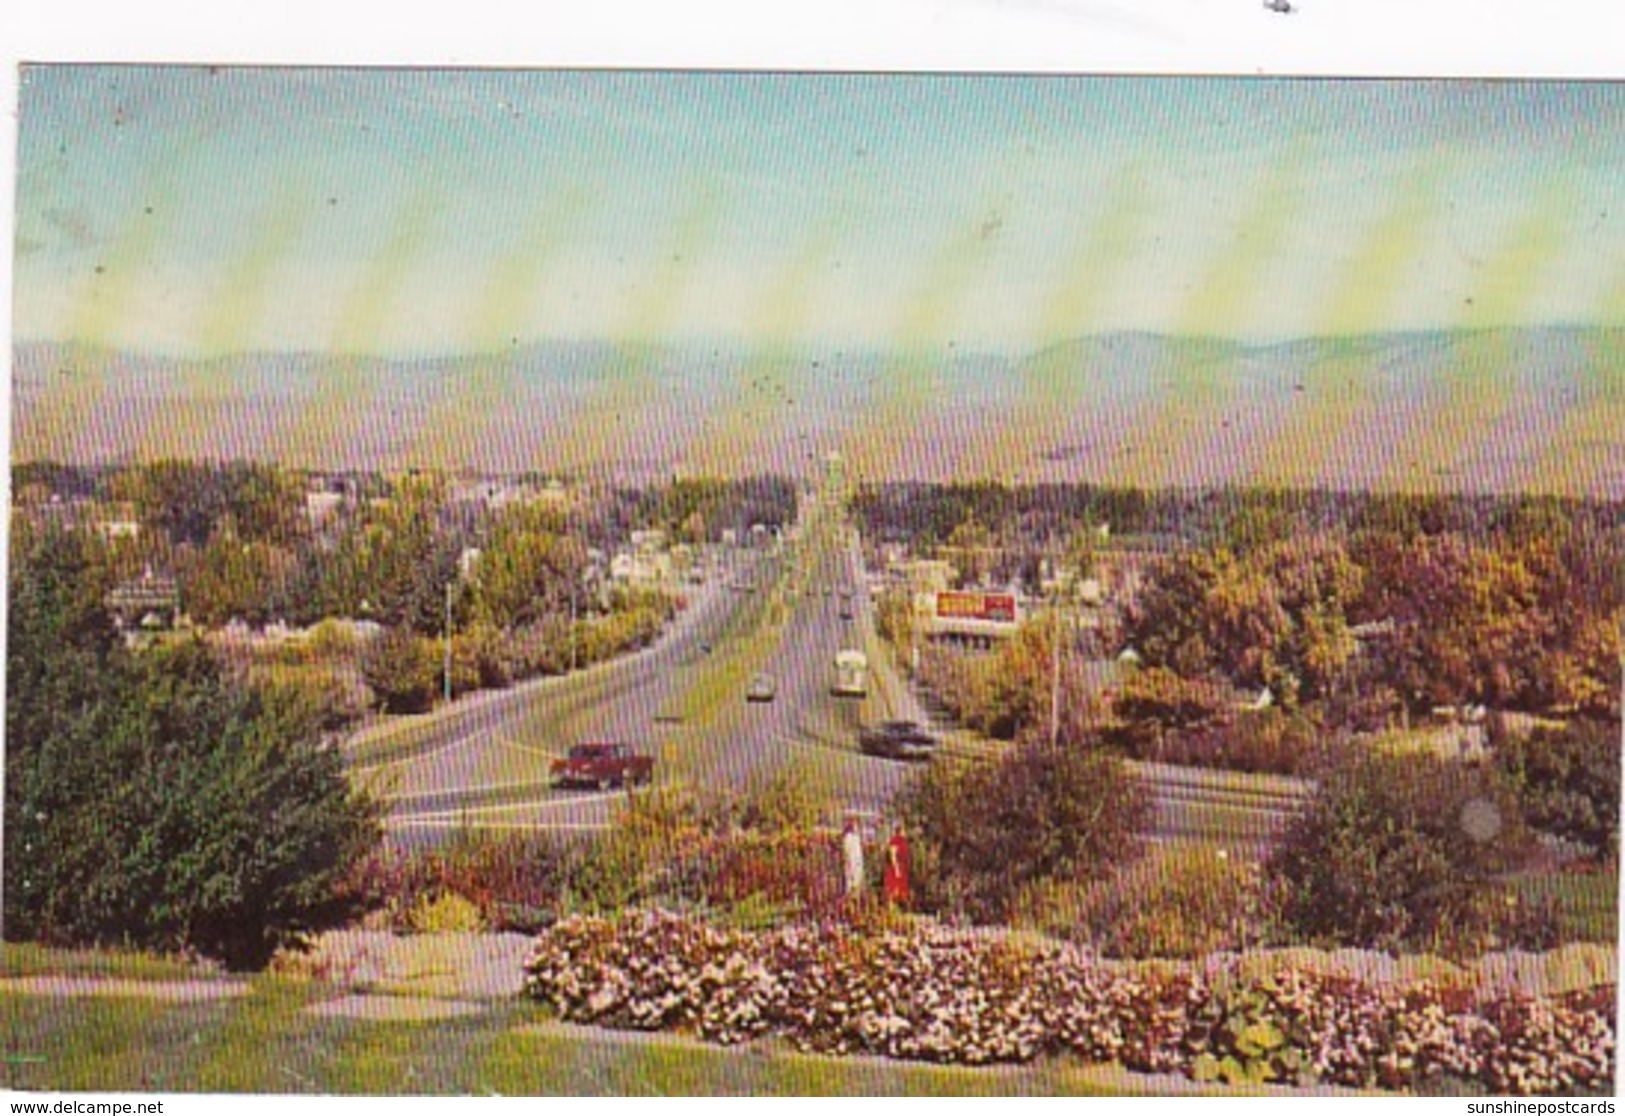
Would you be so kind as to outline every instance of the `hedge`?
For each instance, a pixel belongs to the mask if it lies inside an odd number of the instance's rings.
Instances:
[[[969,1064],[1024,1062],[1059,1053],[1147,1072],[1178,1072],[1200,1080],[1460,1092],[1472,1087],[1510,1095],[1612,1092],[1615,1060],[1614,990],[1606,986],[1551,999],[1417,983],[1387,986],[1282,967],[1266,975],[1172,967],[1107,966],[1074,946],[1036,946],[925,923],[878,931],[834,922],[757,932],[723,928],[664,911],[632,911],[615,920],[572,916],[541,934],[527,963],[526,993],[568,1020],[619,1028],[686,1031],[725,1045],[774,1035],[805,1051]]]

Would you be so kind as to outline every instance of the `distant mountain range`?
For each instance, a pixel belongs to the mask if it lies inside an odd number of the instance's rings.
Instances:
[[[21,342],[13,350],[13,458],[100,462],[172,456],[261,459],[322,468],[445,467],[497,472],[541,468],[588,469],[626,476],[804,470],[839,449],[869,477],[965,477],[1193,485],[1238,482],[1440,490],[1528,490],[1625,497],[1625,329],[1546,328],[1398,333],[1254,344],[1225,339],[1119,332],[1078,338],[1018,357],[982,352],[760,351],[738,346],[617,345],[595,341],[539,343],[496,354],[410,359],[263,352],[202,361]]]

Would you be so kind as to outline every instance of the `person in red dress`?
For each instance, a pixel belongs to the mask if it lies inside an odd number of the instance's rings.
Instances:
[[[887,844],[885,864],[883,874],[883,897],[890,906],[906,907],[910,900],[909,861],[909,846],[903,825],[899,822]]]

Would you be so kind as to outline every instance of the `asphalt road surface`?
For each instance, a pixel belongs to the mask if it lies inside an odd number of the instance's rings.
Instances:
[[[353,776],[389,802],[388,826],[394,839],[405,844],[433,843],[460,829],[585,831],[606,827],[625,791],[589,792],[555,789],[548,784],[548,763],[574,743],[595,740],[623,741],[656,756],[656,785],[740,786],[785,767],[817,783],[855,810],[880,810],[909,772],[907,764],[862,755],[856,748],[857,727],[893,712],[878,693],[863,701],[832,695],[836,652],[873,645],[871,604],[857,575],[855,548],[838,522],[813,518],[794,541],[767,552],[740,552],[731,573],[696,591],[689,607],[652,648],[569,676],[543,680],[502,692],[477,694],[424,718],[402,719],[361,733],[349,744]],[[773,676],[777,692],[772,702],[747,702],[749,681],[760,672]]]
[[[695,591],[688,607],[653,647],[572,675],[471,696],[426,717],[395,720],[360,733],[349,745],[353,776],[387,800],[390,837],[399,844],[435,844],[460,830],[589,832],[607,827],[625,793],[553,789],[547,764],[577,742],[622,741],[656,756],[656,784],[697,789],[744,785],[782,769],[812,780],[852,811],[879,812],[916,768],[904,763],[863,755],[855,745],[859,726],[891,716],[925,720],[925,713],[904,685],[879,662],[872,608],[849,527],[816,510],[805,519],[794,540],[770,550],[735,552],[726,573]],[[1280,830],[1308,789],[1302,782],[1141,764],[1133,770],[1151,788],[1156,809],[1151,836],[1158,840],[1193,839],[1259,850]],[[873,665],[869,696],[861,700],[832,695],[835,655],[848,647],[867,651]],[[753,676],[771,675],[777,691],[770,703],[745,700]]]

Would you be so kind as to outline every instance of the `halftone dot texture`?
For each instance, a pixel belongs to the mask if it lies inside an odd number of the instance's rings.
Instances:
[[[1614,84],[890,75],[507,72],[40,66],[24,71],[16,249],[16,454],[22,458],[259,457],[312,466],[591,470],[607,477],[806,470],[840,448],[860,479],[899,475],[1200,485],[1228,481],[1437,489],[1522,488],[1607,494],[1625,481],[1619,325],[1625,310],[1625,143],[1616,127],[1625,96]]]
[[[654,476],[816,471],[839,450],[848,483],[898,476],[1195,485],[1242,481],[1297,485],[1618,493],[1625,484],[1620,318],[1625,315],[1618,88],[1578,85],[905,76],[42,68],[26,74],[19,190],[15,447],[19,458],[257,457],[317,468],[552,470],[609,482]],[[744,636],[712,660],[683,660],[663,690],[632,673],[583,684],[545,714],[477,709],[478,738],[389,775],[422,795],[441,785],[489,789],[478,815],[493,826],[536,825],[533,809],[503,800],[571,735],[633,736],[670,705],[684,724],[731,732],[745,715],[735,699],[757,668],[780,675],[784,693],[823,686],[846,629],[785,588],[850,581],[827,554],[819,571],[766,579],[751,622],[769,633],[794,620],[817,636],[787,650]],[[784,739],[837,741],[885,708],[869,701],[773,729]],[[702,783],[745,777],[758,757],[725,751],[686,774]],[[861,783],[876,771],[835,750],[814,750],[814,763]],[[436,825],[459,825],[464,812],[426,811]]]

